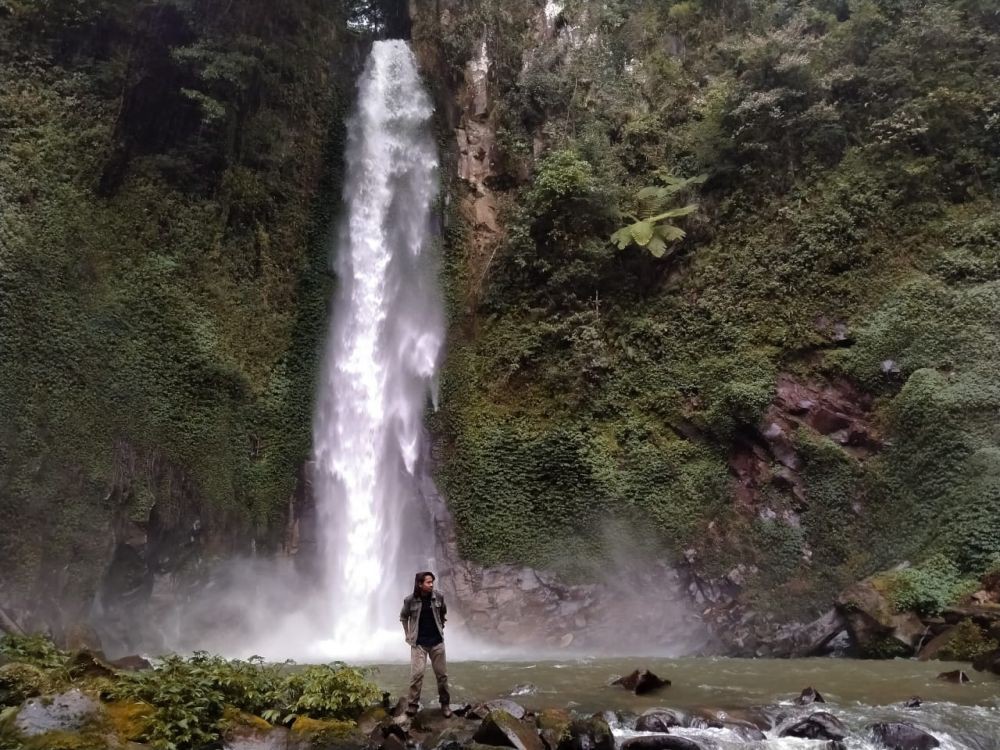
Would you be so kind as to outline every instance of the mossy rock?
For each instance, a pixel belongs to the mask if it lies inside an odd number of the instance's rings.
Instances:
[[[143,737],[149,729],[156,710],[148,703],[128,702],[114,702],[105,705],[106,711],[107,724],[117,737],[126,741],[136,741]]]
[[[37,667],[25,663],[15,662],[0,666],[0,706],[9,706],[20,705],[24,700],[41,694],[47,685],[48,681],[45,674]]]
[[[547,747],[554,748],[571,739],[570,728],[573,718],[567,710],[556,708],[549,708],[540,712],[535,719],[540,733]]]
[[[998,648],[997,641],[987,637],[983,630],[971,620],[964,620],[953,629],[947,641],[941,648],[937,657],[943,660],[956,661],[971,661]]]
[[[113,747],[113,738],[98,732],[87,731],[83,732],[55,731],[39,735],[25,740],[23,746],[24,750],[108,750],[109,747]]]
[[[323,720],[300,716],[294,722],[291,727],[291,739],[305,743],[308,748],[345,748],[343,749],[362,747],[366,744],[366,739],[353,721],[333,720]]]

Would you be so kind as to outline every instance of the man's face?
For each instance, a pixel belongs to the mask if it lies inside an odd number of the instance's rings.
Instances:
[[[433,590],[434,583],[434,579],[430,576],[425,576],[422,582],[421,581],[420,589],[423,594],[430,594]]]

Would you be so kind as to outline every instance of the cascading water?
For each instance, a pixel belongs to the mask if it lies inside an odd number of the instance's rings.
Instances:
[[[422,433],[422,416],[429,394],[434,395],[435,372],[443,339],[444,319],[431,244],[430,206],[436,195],[438,162],[430,125],[433,107],[421,83],[413,53],[404,41],[376,41],[359,82],[357,110],[348,124],[347,169],[344,196],[347,212],[336,249],[337,287],[314,423],[315,493],[323,541],[330,638],[320,647],[327,655],[374,658],[399,649],[402,634],[396,624],[400,596],[416,568],[429,564],[433,549],[431,533],[414,506]]]

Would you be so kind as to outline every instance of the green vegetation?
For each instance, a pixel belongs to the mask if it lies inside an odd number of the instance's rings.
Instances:
[[[839,587],[900,561],[943,553],[959,577],[980,571],[1000,550],[1000,441],[997,437],[1000,251],[1000,27],[994,12],[977,2],[845,0],[567,2],[559,41],[538,41],[532,4],[478,0],[455,22],[416,27],[418,42],[443,48],[441,77],[460,82],[463,63],[486,45],[497,142],[492,182],[501,206],[503,237],[484,274],[466,228],[448,235],[449,296],[460,301],[443,382],[443,410],[433,418],[441,449],[440,479],[456,515],[463,552],[483,562],[519,561],[579,572],[581,551],[591,561],[610,551],[603,527],[625,517],[654,530],[667,553],[695,547],[702,571],[720,575],[742,561],[757,566],[746,594],[773,612],[805,615],[827,605]],[[794,437],[802,497],[776,479],[756,489],[752,505],[734,503],[729,465],[736,450],[757,435],[781,372],[818,385],[845,377],[876,398],[871,423],[886,441],[871,457],[802,427]],[[684,198],[699,208],[680,219],[687,236],[649,254],[649,226],[624,236],[621,217],[657,216],[636,204],[662,176],[707,174]]]
[[[461,551],[478,562],[522,562],[587,577],[621,545],[622,528],[639,527],[657,556],[691,550],[701,572],[719,576],[744,563],[748,600],[772,612],[805,616],[828,604],[833,591],[902,560],[932,560],[901,577],[899,601],[931,612],[958,583],[1000,556],[1000,353],[1000,19],[986,0],[569,0],[557,21],[558,38],[542,38],[538,4],[524,0],[467,0],[455,14],[447,1],[420,7],[413,38],[442,109],[440,140],[453,144],[451,109],[467,61],[486,51],[494,147],[488,184],[499,204],[500,240],[484,247],[458,201],[442,200],[447,299],[453,322],[442,386],[443,409],[432,416],[440,481],[455,514]],[[386,0],[249,2],[174,0],[0,0],[0,412],[0,604],[29,602],[42,619],[50,596],[91,597],[115,540],[137,529],[153,537],[186,539],[196,520],[215,550],[274,549],[309,441],[310,407],[330,285],[325,242],[339,188],[342,133],[357,37],[408,26],[400,4]],[[873,398],[866,415],[876,445],[859,446],[801,425],[789,432],[794,471],[775,456],[742,496],[733,486],[739,457],[762,452],[779,376],[820,387],[845,382]],[[297,699],[270,709],[292,714],[328,699],[305,686]],[[213,693],[177,693],[177,706],[204,698],[219,712]]]
[[[882,577],[893,607],[899,612],[912,610],[926,616],[935,616],[948,606],[955,604],[963,597],[975,591],[979,585],[978,580],[963,578],[956,564],[942,554],[937,554],[917,566],[903,569],[886,575]]]
[[[301,0],[281,4],[127,0],[83,0],[74,3],[0,2],[0,110],[0,374],[0,557],[4,567],[0,601],[31,599],[38,584],[50,595],[89,596],[108,555],[112,530],[131,520],[164,537],[177,529],[186,532],[195,520],[211,535],[225,518],[231,543],[274,546],[300,464],[308,454],[313,380],[329,288],[325,241],[339,178],[340,132],[351,73],[333,78],[329,61],[347,51],[340,5]],[[70,571],[59,592],[48,589],[54,570]]]
[[[42,638],[6,636],[0,640],[0,653],[21,660],[0,666],[0,706],[18,706],[25,698],[78,687],[105,700],[106,715],[81,733],[62,733],[67,747],[100,746],[110,732],[122,740],[144,741],[158,750],[189,750],[217,745],[227,727],[248,726],[270,729],[269,721],[328,731],[351,733],[361,712],[379,700],[380,693],[365,670],[338,663],[303,667],[265,664],[258,656],[246,661],[227,660],[200,652],[189,658],[168,655],[158,662],[153,669],[136,672],[115,672],[109,668],[100,676],[73,676],[64,668],[73,655],[58,649]],[[38,738],[39,748],[62,747],[60,738],[47,735]],[[9,728],[0,727],[0,748],[5,740],[16,741]]]
[[[939,659],[958,661],[972,661],[983,654],[993,651],[1000,647],[997,640],[987,637],[979,626],[970,620],[964,620],[955,626],[954,632],[939,653]]]

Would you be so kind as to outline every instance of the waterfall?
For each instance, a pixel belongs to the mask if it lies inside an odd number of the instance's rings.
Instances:
[[[347,212],[335,248],[336,289],[313,426],[314,487],[322,540],[329,632],[323,649],[332,656],[377,657],[403,647],[398,615],[402,595],[410,588],[414,571],[432,563],[433,535],[415,507],[423,430],[422,417],[429,395],[436,400],[435,375],[444,333],[444,318],[431,239],[430,209],[437,192],[437,155],[430,125],[433,107],[420,79],[412,51],[404,41],[376,41],[359,81],[356,111],[348,122],[344,200]]]

